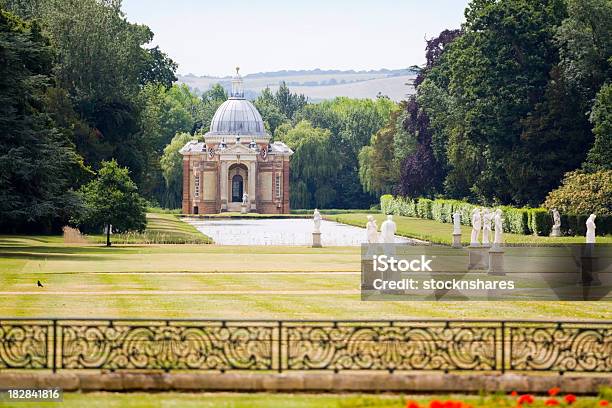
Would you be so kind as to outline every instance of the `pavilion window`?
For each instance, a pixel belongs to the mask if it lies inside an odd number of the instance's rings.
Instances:
[[[200,177],[199,175],[195,175],[194,180],[194,196],[195,198],[199,198],[200,194]]]
[[[281,197],[281,176],[278,172],[275,176],[275,195],[277,199],[280,199]]]

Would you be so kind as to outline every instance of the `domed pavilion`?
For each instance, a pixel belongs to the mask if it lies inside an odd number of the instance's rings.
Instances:
[[[289,161],[293,151],[281,142],[270,143],[270,135],[266,132],[261,115],[253,104],[244,98],[243,83],[237,68],[236,75],[232,80],[232,87],[229,99],[218,108],[212,119],[209,132],[204,135],[204,142],[190,141],[179,151],[183,156],[183,189],[182,210],[183,214],[196,214],[241,211],[272,214],[289,213]]]

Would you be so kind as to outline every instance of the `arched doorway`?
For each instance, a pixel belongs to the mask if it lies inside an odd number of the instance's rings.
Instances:
[[[249,176],[248,167],[243,163],[235,163],[229,166],[228,172],[227,185],[228,186],[227,195],[228,211],[240,211],[244,193],[250,194],[249,187]]]
[[[243,193],[244,191],[244,184],[242,175],[237,174],[232,177],[231,190],[231,202],[242,202]]]

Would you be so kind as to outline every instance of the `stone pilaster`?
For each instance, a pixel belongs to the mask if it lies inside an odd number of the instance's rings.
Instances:
[[[290,192],[289,177],[290,175],[289,160],[283,160],[283,172],[282,181],[283,185],[282,202],[282,212],[286,214],[290,213]]]
[[[183,183],[182,206],[182,214],[191,214],[190,195],[190,175],[189,156],[185,156],[183,159]]]

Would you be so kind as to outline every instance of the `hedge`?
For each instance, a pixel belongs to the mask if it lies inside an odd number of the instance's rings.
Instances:
[[[381,211],[385,214],[392,214],[434,220],[445,223],[452,223],[452,214],[458,210],[461,214],[461,224],[466,225],[471,225],[471,214],[473,209],[482,207],[464,201],[448,199],[438,199],[434,200],[423,198],[414,199],[403,197],[394,197],[390,195],[382,195],[380,201]],[[553,222],[551,213],[546,208],[518,208],[507,206],[500,206],[504,214],[504,232],[527,235],[531,234],[543,236],[548,236],[552,229]],[[561,230],[564,235],[584,235],[586,231],[585,222],[589,215],[561,215]],[[598,235],[604,235],[612,233],[612,216],[598,216],[596,222]]]
[[[319,209],[320,213],[326,215],[350,214],[351,213],[367,213],[376,214],[381,212],[377,209]],[[291,214],[304,215],[312,215],[315,209],[291,209],[290,212]]]

